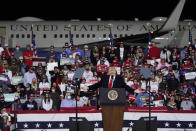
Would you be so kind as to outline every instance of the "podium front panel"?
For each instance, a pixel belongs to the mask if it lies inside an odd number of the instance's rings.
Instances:
[[[100,105],[125,105],[126,101],[126,93],[124,88],[100,88]]]

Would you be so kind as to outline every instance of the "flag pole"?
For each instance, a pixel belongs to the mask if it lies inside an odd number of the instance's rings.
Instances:
[[[192,31],[191,33],[192,29],[191,26],[191,22],[188,22],[188,28],[189,32],[188,37],[189,42],[187,43],[190,45],[192,45]]]

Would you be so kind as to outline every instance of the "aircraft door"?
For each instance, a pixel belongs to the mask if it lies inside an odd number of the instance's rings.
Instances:
[[[3,47],[5,43],[6,31],[6,27],[0,27],[0,42],[2,45]]]

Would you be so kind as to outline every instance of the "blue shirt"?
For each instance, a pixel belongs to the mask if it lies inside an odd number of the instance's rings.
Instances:
[[[140,107],[144,106],[145,103],[141,101],[140,100],[141,97],[144,96],[148,97],[150,95],[147,93],[139,93],[136,98],[135,101],[136,102],[138,107]]]
[[[66,99],[66,98],[61,101],[61,106],[59,107],[74,107],[73,104],[73,100],[71,99]]]

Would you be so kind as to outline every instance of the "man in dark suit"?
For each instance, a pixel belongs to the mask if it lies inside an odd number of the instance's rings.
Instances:
[[[109,70],[109,75],[103,76],[101,80],[102,81],[100,81],[97,83],[88,87],[84,87],[84,90],[94,90],[98,88],[102,88],[100,87],[105,88],[125,88],[129,93],[133,94],[134,92],[134,90],[130,87],[127,85],[126,84],[121,76],[116,75],[116,72],[115,67],[110,67]]]
[[[121,62],[122,62],[127,59],[127,53],[128,53],[126,48],[124,47],[124,43],[122,42],[120,42],[120,47],[116,50],[118,58]]]

